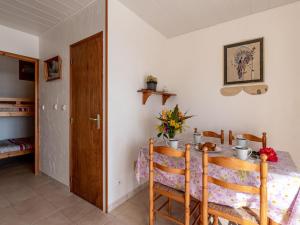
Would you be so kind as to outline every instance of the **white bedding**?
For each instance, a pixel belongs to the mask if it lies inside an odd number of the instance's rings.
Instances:
[[[5,153],[17,151],[21,151],[33,149],[33,142],[32,138],[19,138],[17,139],[12,139],[0,140],[0,154],[3,153]]]

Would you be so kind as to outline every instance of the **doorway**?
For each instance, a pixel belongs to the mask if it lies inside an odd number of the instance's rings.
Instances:
[[[3,57],[12,59],[18,62],[18,82],[23,81],[31,83],[33,81],[33,95],[29,98],[26,96],[19,96],[21,92],[28,92],[28,88],[18,86],[16,82],[16,87],[8,87],[10,82],[6,83],[6,87],[13,91],[9,91],[10,95],[13,92],[13,96],[0,96],[0,106],[1,110],[0,117],[8,119],[18,118],[18,128],[23,127],[23,129],[32,123],[32,132],[31,137],[17,138],[8,139],[9,144],[5,144],[6,148],[4,152],[3,149],[0,154],[0,160],[15,157],[19,157],[27,155],[33,155],[34,159],[33,168],[34,175],[39,175],[40,171],[40,161],[39,140],[40,136],[39,117],[39,59],[34,58],[3,51],[0,50],[0,56]],[[24,127],[24,121],[20,123],[25,118],[30,118],[31,122],[29,123]],[[27,83],[26,87],[32,86]],[[11,148],[15,149],[12,151],[9,149]],[[20,91],[21,88],[24,91]],[[18,132],[17,136],[20,136]]]
[[[70,95],[71,96],[70,103],[71,114],[70,123],[70,182],[71,192],[79,196],[103,210],[103,119],[103,31],[90,37],[80,41],[70,46],[70,88],[71,86]]]

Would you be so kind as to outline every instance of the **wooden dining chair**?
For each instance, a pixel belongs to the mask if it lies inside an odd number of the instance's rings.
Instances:
[[[262,147],[265,148],[267,145],[267,136],[266,132],[263,132],[262,135],[262,137],[260,137],[250,134],[244,133],[246,134],[242,134],[242,137],[249,141],[258,142],[262,143]],[[233,140],[237,138],[234,136],[232,131],[230,129],[229,134],[229,145],[232,145],[233,144]]]
[[[203,131],[202,134],[204,137],[209,137],[216,138],[220,139],[221,144],[224,144],[224,139],[225,141],[224,136],[224,130],[221,130],[221,133],[219,134],[213,131]]]
[[[149,224],[154,225],[155,221],[155,214],[160,215],[166,219],[181,225],[190,225],[190,219],[198,210],[197,210],[200,206],[200,202],[190,196],[190,146],[188,143],[185,147],[185,151],[182,151],[167,147],[163,146],[159,146],[155,147],[152,139],[150,139],[149,150],[150,155],[149,172],[149,192],[150,196],[149,200]],[[164,185],[158,182],[154,181],[155,174],[155,170],[159,170],[170,174],[183,175],[185,178],[185,191],[180,191]],[[185,169],[173,168],[154,162],[154,154],[161,154],[169,157],[180,158],[185,159]],[[184,204],[185,212],[184,210],[185,218],[183,222],[176,218],[172,216],[171,203],[173,200],[178,202]],[[158,207],[155,207],[155,202],[163,196],[167,197],[167,201],[166,201]],[[190,210],[190,202],[194,200],[194,207]],[[200,219],[200,215],[198,215],[195,220],[192,224],[194,224]],[[167,210],[162,210],[168,205]]]
[[[267,155],[261,155],[261,164],[255,164],[245,161],[234,158],[226,157],[208,157],[208,151],[207,147],[204,147],[203,152],[203,173],[202,206],[202,221],[203,225],[208,225],[208,217],[213,215],[214,221],[213,225],[218,225],[219,216],[229,221],[242,225],[268,225],[268,219],[267,210],[268,206],[267,197],[267,176],[268,172]],[[242,193],[246,193],[254,195],[260,195],[260,204],[259,217],[257,214],[256,210],[251,209],[245,207],[237,209],[231,207],[208,202],[208,183],[211,183],[221,187],[227,189]],[[260,172],[260,187],[242,185],[231,183],[212,177],[208,175],[208,164],[214,164],[224,168],[227,168],[232,170],[254,172]]]

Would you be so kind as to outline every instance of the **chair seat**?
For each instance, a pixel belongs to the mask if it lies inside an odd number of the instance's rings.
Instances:
[[[180,191],[175,189],[162,184],[157,182],[154,182],[154,191],[160,194],[175,200],[179,202],[184,202],[184,198],[185,194],[183,191]]]
[[[240,220],[246,220],[250,222],[252,224],[259,224],[259,214],[257,209],[242,208],[238,208],[238,209],[227,206],[222,205],[214,203],[208,203],[208,213],[211,214],[220,216],[223,218],[233,222],[239,223]],[[226,215],[230,215],[231,216],[226,216]]]

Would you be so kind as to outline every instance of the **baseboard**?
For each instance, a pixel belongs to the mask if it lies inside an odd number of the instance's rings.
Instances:
[[[133,190],[125,195],[125,196],[122,197],[110,204],[109,204],[108,208],[108,212],[110,212],[114,209],[121,205],[131,198],[139,192],[141,191],[148,186],[148,183],[147,182],[143,184],[138,186],[138,187]]]

